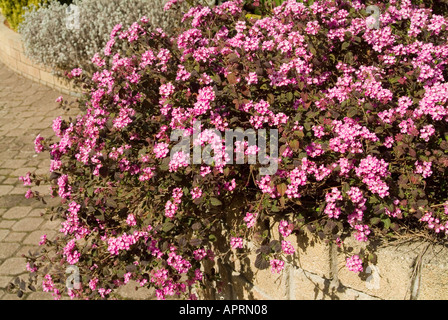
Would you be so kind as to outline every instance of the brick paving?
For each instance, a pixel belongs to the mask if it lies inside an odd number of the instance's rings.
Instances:
[[[60,115],[65,119],[76,116],[80,111],[75,108],[68,111],[60,109],[55,100],[61,93],[18,75],[0,62],[0,300],[19,299],[15,294],[6,293],[6,285],[17,276],[23,275],[22,279],[27,280],[27,273],[25,267],[25,259],[21,255],[31,250],[36,249],[41,235],[46,234],[50,237],[56,234],[61,223],[57,221],[50,221],[48,217],[40,215],[45,211],[45,205],[33,199],[26,199],[24,195],[27,189],[18,178],[29,171],[38,174],[47,173],[50,161],[48,153],[36,154],[34,150],[34,139],[39,134],[47,138],[54,135],[51,127],[53,119]],[[49,294],[40,291],[25,293],[21,299],[53,299]],[[49,186],[41,186],[31,188],[43,194],[48,194]],[[52,205],[51,198],[47,205]],[[64,95],[67,100],[71,98]]]
[[[74,99],[55,90],[27,79],[17,74],[0,62],[0,300],[22,299],[31,300],[53,299],[51,294],[43,292],[38,287],[36,292],[27,292],[19,299],[16,294],[6,292],[7,285],[18,276],[26,281],[28,277],[25,259],[21,256],[38,248],[39,239],[44,233],[50,239],[58,233],[61,221],[51,221],[47,215],[41,216],[45,211],[45,207],[59,204],[59,200],[46,197],[46,206],[34,199],[26,199],[24,196],[27,189],[18,178],[29,172],[40,174],[48,173],[50,162],[48,153],[36,154],[34,150],[34,139],[39,134],[46,138],[55,137],[51,127],[54,119],[60,115],[66,120],[81,113],[76,107],[70,110],[62,110],[55,101],[58,96],[63,95],[65,100],[74,101]],[[136,283],[131,280],[127,285],[120,288],[118,293],[121,299],[154,299],[154,291],[145,288],[135,291]],[[35,191],[47,195],[49,190],[49,184],[31,188]]]

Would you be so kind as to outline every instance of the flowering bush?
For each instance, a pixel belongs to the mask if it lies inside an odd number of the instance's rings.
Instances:
[[[101,51],[109,39],[110,32],[115,25],[121,23],[125,29],[145,14],[149,18],[153,28],[161,27],[167,32],[171,32],[177,27],[182,17],[181,9],[185,11],[188,7],[186,4],[168,12],[163,11],[164,0],[74,0],[73,4],[79,7],[78,24],[79,28],[67,28],[67,4],[52,1],[38,8],[32,7],[24,13],[23,20],[19,27],[27,56],[36,61],[50,67],[59,75],[63,75],[65,71],[69,71],[75,68],[81,68],[92,73],[93,69],[90,60],[95,53]]]
[[[119,25],[114,27],[104,51],[94,55],[92,62],[100,69],[90,78],[77,68],[71,75],[83,83],[87,92],[81,104],[86,106],[85,114],[70,122],[56,118],[52,127],[60,140],[56,142],[37,136],[35,143],[37,152],[47,151],[51,154],[50,180],[53,184],[52,195],[61,197],[61,205],[54,210],[63,220],[60,237],[56,240],[43,238],[46,255],[28,257],[32,275],[44,272],[44,289],[59,297],[65,285],[59,272],[70,264],[79,267],[83,288],[67,290],[70,296],[84,298],[112,298],[118,287],[133,279],[143,287],[154,287],[159,299],[175,295],[196,299],[194,288],[200,288],[206,279],[220,279],[208,266],[228,253],[248,250],[253,244],[258,245],[256,266],[281,273],[287,256],[296,250],[286,238],[306,227],[338,245],[347,236],[362,242],[389,232],[426,225],[442,238],[448,233],[448,212],[446,172],[448,164],[447,107],[448,94],[447,71],[448,54],[446,16],[432,13],[431,9],[415,6],[408,0],[377,4],[381,11],[379,30],[366,27],[366,6],[360,1],[313,1],[305,4],[290,0],[273,9],[272,15],[256,19],[247,18],[239,0],[225,2],[213,8],[198,6],[188,10],[183,19],[188,26],[171,38],[160,29],[150,30],[146,16],[126,29]],[[257,131],[259,140],[256,146],[243,141],[225,141],[224,133],[236,128]],[[362,271],[366,255],[347,256],[347,267],[354,272]],[[228,144],[237,156],[258,157],[259,163],[239,164],[227,151]],[[26,184],[43,182],[42,177],[28,175],[22,178]],[[41,199],[42,195],[29,191],[26,196]],[[273,223],[278,223],[278,232],[269,232]],[[260,147],[260,141],[268,141],[267,149]],[[276,171],[265,170],[275,165]]]
[[[23,16],[27,7],[32,6],[38,6],[46,2],[48,0],[0,0],[0,8],[3,14],[8,22],[9,26],[14,30],[16,30],[23,19]]]

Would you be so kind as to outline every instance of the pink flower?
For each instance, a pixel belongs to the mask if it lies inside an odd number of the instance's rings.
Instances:
[[[171,200],[168,200],[165,206],[165,216],[172,219],[172,217],[173,219],[178,208],[177,204],[172,202]]]
[[[179,0],[168,0],[165,4],[163,9],[165,10],[163,11],[167,11],[170,10],[173,5],[177,4]],[[183,0],[180,0],[180,2],[183,2]]]
[[[105,61],[102,59],[100,57],[99,53],[95,53],[92,59],[91,60],[92,63],[99,67],[103,67],[105,65]]]
[[[157,158],[165,158],[169,152],[168,145],[167,143],[161,142],[162,143],[157,143],[154,147],[153,151],[154,151],[156,159]]]
[[[128,273],[124,274],[124,281],[123,281],[125,284],[129,282],[131,278],[132,274],[131,272],[126,272]]]
[[[71,71],[71,76],[76,77],[81,75],[83,70],[80,68],[76,68]]]
[[[34,141],[35,148],[35,152],[38,153],[42,152],[44,147],[43,146],[41,142],[45,139],[39,134],[39,136],[38,134]]]
[[[430,137],[433,135],[434,135],[435,131],[434,126],[430,124],[423,127],[420,131],[420,138],[424,140],[425,142],[429,142]]]
[[[201,171],[200,173],[202,177],[204,177],[208,174],[211,173],[211,168],[208,166],[202,166],[200,170]]]
[[[203,258],[207,256],[207,254],[205,250],[206,249],[200,248],[202,249],[198,249],[194,251],[193,252],[194,259],[199,261],[203,259]]]
[[[126,222],[129,226],[135,226],[136,224],[136,220],[134,215],[133,214],[129,214],[127,217]]]
[[[247,211],[246,215],[243,220],[246,222],[247,228],[251,228],[255,225],[256,221],[257,214],[255,212],[255,214],[248,212]]]
[[[52,128],[55,134],[59,137],[61,137],[61,133],[62,117],[60,116],[53,120]]]
[[[354,227],[357,231],[355,235],[355,239],[359,241],[364,242],[368,241],[368,240],[367,236],[370,234],[370,230],[368,226],[369,225],[355,225]]]
[[[286,238],[287,237],[291,234],[294,227],[294,225],[293,224],[288,222],[288,221],[283,220],[281,221],[280,221],[278,229],[280,234],[284,237]]]
[[[306,28],[305,30],[308,34],[315,35],[317,34],[320,28],[319,23],[318,21],[311,21],[307,22]]]
[[[202,195],[202,190],[198,187],[194,187],[193,190],[190,191],[193,200],[196,199],[200,198]]]
[[[174,172],[178,171],[179,168],[184,167],[188,167],[189,163],[189,155],[182,152],[184,151],[178,151],[180,152],[175,153],[169,163],[169,170],[170,172]]]
[[[246,78],[247,84],[249,85],[253,84],[257,84],[258,82],[257,74],[254,72],[250,72]]]
[[[19,179],[20,180],[22,181],[24,186],[30,186],[32,181],[31,180],[31,173],[29,172],[24,176],[20,176]]]
[[[357,254],[352,256],[346,259],[346,266],[348,269],[349,270],[358,273],[363,271],[362,261]]]
[[[390,136],[385,138],[384,146],[387,148],[392,148],[393,146],[394,140],[393,136]]]
[[[33,267],[33,268],[31,267],[29,261],[26,265],[27,272],[28,271],[32,273],[37,271],[37,267]]]
[[[231,237],[230,242],[231,247],[235,249],[238,248],[243,248],[243,239],[239,237]]]
[[[295,249],[290,241],[282,240],[281,244],[282,250],[285,254],[289,254],[290,255],[295,253]]]
[[[175,88],[172,84],[171,82],[169,83],[160,85],[159,91],[160,95],[164,97],[168,97],[174,93],[175,92]]]
[[[89,281],[89,286],[92,291],[95,291],[98,283],[99,281],[99,279],[98,278],[94,278]]]
[[[142,171],[143,172],[139,177],[139,181],[146,181],[151,179],[154,175],[155,167],[145,167],[147,168],[143,168]]]
[[[237,180],[233,179],[229,182],[225,182],[224,184],[224,188],[229,191],[233,191],[236,187],[236,181]]]
[[[42,287],[44,292],[49,292],[53,291],[54,288],[54,284],[52,280],[52,276],[50,274],[46,274],[42,283]]]
[[[44,245],[47,240],[47,235],[45,234],[41,236],[40,239],[39,246]]]
[[[59,188],[58,193],[61,198],[69,198],[71,194],[71,186],[68,185],[68,175],[61,175],[58,179],[58,184]]]
[[[285,265],[284,261],[277,259],[272,259],[271,261],[270,259],[271,272],[274,273],[279,273],[284,269],[284,265]]]
[[[98,292],[102,298],[104,298],[113,290],[111,289],[100,288],[99,287]]]
[[[431,168],[432,166],[432,162],[428,162],[424,161],[422,164],[420,161],[416,161],[415,164],[416,168],[414,172],[418,174],[422,174],[423,178],[427,178],[431,176],[433,172],[432,172]]]

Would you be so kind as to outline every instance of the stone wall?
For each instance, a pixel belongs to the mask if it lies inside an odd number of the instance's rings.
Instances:
[[[60,78],[53,75],[52,70],[36,63],[27,58],[24,52],[24,49],[20,34],[17,33],[8,28],[4,23],[5,18],[0,13],[0,62],[2,62],[11,69],[21,75],[29,79],[59,91],[64,94],[67,94],[73,96],[79,96],[79,91],[69,84],[65,82]]]
[[[346,240],[341,247],[334,244],[327,244],[306,231],[299,236],[291,235],[286,239],[293,243],[297,252],[286,262],[284,272],[280,274],[272,274],[269,268],[260,270],[255,267],[256,254],[254,253],[241,259],[234,259],[229,263],[219,263],[213,267],[224,273],[224,286],[221,292],[207,291],[203,297],[208,299],[265,300],[382,300],[419,300],[448,299],[448,248],[444,246],[421,241],[409,241],[394,245],[390,245],[374,248],[377,258],[375,264],[371,264],[361,273],[350,272],[345,266],[346,256],[356,254],[366,245],[354,240]]]

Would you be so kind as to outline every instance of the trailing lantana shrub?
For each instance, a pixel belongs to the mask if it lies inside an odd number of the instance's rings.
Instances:
[[[238,253],[251,251],[257,255],[255,266],[279,274],[296,249],[286,238],[307,228],[335,245],[342,246],[347,236],[363,242],[395,232],[426,227],[442,242],[448,230],[447,167],[448,73],[447,17],[406,0],[375,4],[381,13],[378,28],[373,28],[374,19],[361,1],[287,1],[272,10],[270,15],[255,19],[247,17],[240,0],[234,0],[211,8],[200,6],[190,9],[183,18],[188,27],[171,38],[160,29],[152,30],[146,16],[126,30],[120,24],[114,27],[104,51],[96,54],[92,60],[99,70],[90,78],[80,69],[72,70],[72,76],[82,83],[86,93],[81,103],[86,112],[72,121],[54,119],[53,128],[59,142],[37,136],[35,143],[36,152],[49,152],[51,157],[50,177],[46,178],[29,174],[22,178],[26,184],[52,182],[52,196],[61,198],[61,203],[52,211],[63,220],[59,238],[42,238],[44,253],[27,256],[32,282],[43,276],[43,289],[58,298],[65,290],[66,269],[70,264],[78,267],[82,287],[67,289],[71,298],[116,298],[116,289],[134,279],[142,287],[154,288],[158,299],[174,296],[197,299],[194,292],[211,279],[219,288],[220,276],[211,266],[230,251]],[[249,158],[255,156],[264,161],[234,163],[226,151],[225,131],[253,129],[260,141],[269,141],[267,148],[241,141],[229,144]],[[355,273],[362,271],[372,254],[347,251],[347,268]],[[42,200],[44,196],[29,189],[26,196]],[[192,159],[198,148],[202,161]],[[177,1],[168,1],[167,9]]]

